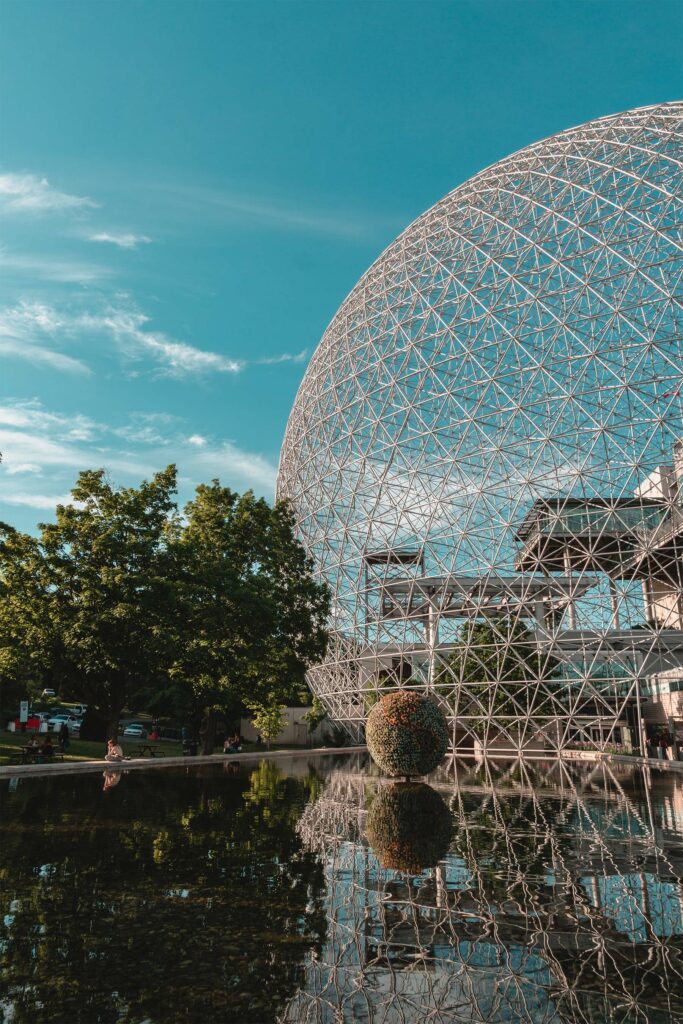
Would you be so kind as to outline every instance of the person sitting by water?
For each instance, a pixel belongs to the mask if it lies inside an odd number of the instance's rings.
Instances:
[[[241,752],[241,739],[239,733],[236,733],[233,737],[226,737],[224,744],[224,753],[236,753]]]
[[[43,742],[38,752],[38,759],[43,762],[53,759],[54,753],[54,748],[50,736],[48,735]]]
[[[36,761],[40,749],[35,737],[31,735],[22,750],[22,761],[25,762]]]
[[[107,753],[105,756],[105,761],[114,762],[119,762],[123,760],[123,751],[118,742],[109,738],[108,743]]]

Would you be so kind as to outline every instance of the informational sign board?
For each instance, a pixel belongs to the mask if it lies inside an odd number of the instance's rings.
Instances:
[[[28,721],[29,703],[28,701],[20,701],[20,722],[25,723]]]

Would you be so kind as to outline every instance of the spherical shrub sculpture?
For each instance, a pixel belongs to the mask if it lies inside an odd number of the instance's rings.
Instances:
[[[416,873],[433,866],[447,854],[452,834],[452,819],[449,811],[441,796],[428,785],[421,783],[409,783],[381,787],[370,807],[367,822],[367,838],[383,868]]]
[[[393,777],[424,775],[434,770],[441,762],[448,748],[449,738],[446,720],[440,708],[434,699],[414,691],[399,690],[385,695],[372,709],[367,720],[366,735],[368,748],[373,759],[384,773]]]

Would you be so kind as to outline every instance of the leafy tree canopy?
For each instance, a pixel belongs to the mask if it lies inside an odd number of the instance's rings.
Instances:
[[[248,492],[241,496],[215,481],[197,488],[196,497],[185,509],[186,523],[173,545],[179,571],[179,594],[182,607],[181,631],[185,637],[171,674],[181,685],[182,691],[204,705],[232,706],[249,701],[265,708],[275,703],[299,702],[305,687],[306,667],[324,656],[327,642],[326,622],[329,609],[329,590],[312,579],[312,564],[295,536],[292,513],[283,502],[272,506]]]
[[[467,621],[461,626],[455,647],[450,651],[447,662],[436,681],[444,695],[451,686],[453,695],[450,702],[456,713],[481,716],[481,720],[470,725],[478,732],[484,731],[484,718],[489,718],[500,728],[507,728],[518,714],[536,700],[537,711],[541,695],[540,682],[553,676],[557,669],[557,659],[539,649],[531,631],[524,621],[518,618],[500,616],[483,621]]]
[[[291,511],[283,504],[270,505],[250,492],[240,495],[214,482],[200,486],[181,519],[175,502],[176,470],[172,465],[135,488],[114,488],[102,470],[82,472],[72,492],[74,504],[57,506],[55,523],[41,525],[37,539],[3,526],[0,536],[0,680],[20,691],[37,675],[59,689],[60,695],[81,698],[106,713],[112,735],[124,704],[180,715],[194,714],[202,707],[219,706],[234,712],[248,699],[264,707],[301,697],[307,666],[323,656],[327,644],[326,622],[329,606],[328,589],[313,580],[310,562],[295,536]]]
[[[284,707],[275,703],[271,703],[265,706],[255,702],[248,701],[247,705],[253,716],[253,727],[264,739],[269,750],[272,741],[277,737],[285,725],[284,712]]]

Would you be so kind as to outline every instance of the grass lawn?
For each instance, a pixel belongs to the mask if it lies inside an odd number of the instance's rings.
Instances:
[[[3,730],[0,734],[0,765],[4,765],[21,759],[21,747],[25,745],[30,735],[34,735],[41,744],[45,734],[27,733],[12,733]],[[64,761],[78,761],[103,760],[106,749],[106,743],[97,741],[85,741],[75,738],[71,738],[69,747],[64,756]],[[154,744],[167,756],[182,756],[182,744],[177,742],[165,741]],[[138,740],[127,740],[118,738],[125,755],[133,756],[142,741]],[[56,735],[50,733],[55,749],[59,749]]]

